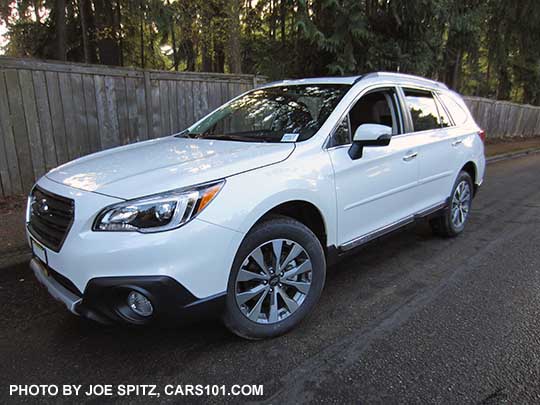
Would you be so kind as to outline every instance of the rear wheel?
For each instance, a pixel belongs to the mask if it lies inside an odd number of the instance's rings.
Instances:
[[[454,237],[460,234],[464,229],[470,213],[473,196],[473,183],[469,174],[465,171],[461,171],[458,176],[453,188],[449,206],[440,217],[434,218],[430,222],[433,232],[437,235],[445,237]]]
[[[321,244],[311,230],[298,221],[285,217],[275,217],[256,226],[245,238],[236,256],[229,280],[224,319],[226,326],[237,335],[250,339],[262,339],[284,334],[295,326],[311,312],[319,298],[325,281],[325,259]]]

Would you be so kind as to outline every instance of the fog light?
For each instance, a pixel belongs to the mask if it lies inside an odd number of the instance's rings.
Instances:
[[[127,299],[128,306],[137,314],[141,316],[146,317],[150,316],[153,312],[153,308],[152,304],[148,298],[142,294],[136,291],[131,291],[128,296]]]

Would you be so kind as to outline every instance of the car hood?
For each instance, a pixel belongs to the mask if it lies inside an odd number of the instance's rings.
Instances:
[[[124,199],[130,199],[214,180],[272,164],[285,160],[294,151],[294,143],[258,143],[166,137],[111,149],[83,157],[53,169],[46,175],[50,180],[82,190],[100,193]]]

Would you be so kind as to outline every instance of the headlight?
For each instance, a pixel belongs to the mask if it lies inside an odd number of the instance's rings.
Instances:
[[[180,227],[191,220],[205,208],[213,199],[221,189],[226,181],[222,181],[210,183],[194,187],[181,189],[115,204],[104,209],[94,221],[93,231],[135,231],[145,233],[164,231]]]

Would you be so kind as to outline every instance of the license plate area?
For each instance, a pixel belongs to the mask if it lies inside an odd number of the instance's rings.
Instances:
[[[33,255],[38,258],[44,263],[48,266],[48,261],[47,252],[45,248],[40,244],[33,239],[31,239],[31,246]]]

